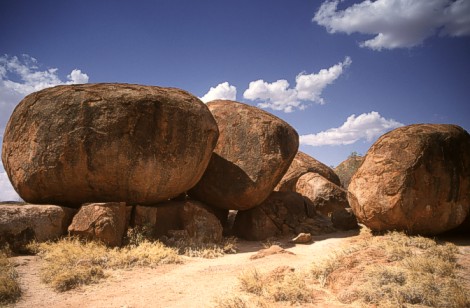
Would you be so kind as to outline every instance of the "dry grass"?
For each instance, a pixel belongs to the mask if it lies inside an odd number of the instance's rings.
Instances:
[[[0,305],[11,303],[15,302],[21,295],[21,290],[17,280],[18,276],[16,271],[12,263],[8,260],[9,252],[5,248],[0,251]]]
[[[307,283],[308,276],[304,273],[297,273],[287,270],[280,271],[277,269],[272,272],[263,274],[255,270],[248,271],[244,272],[238,277],[240,290],[257,296],[257,300],[264,300],[278,302],[288,302],[291,304],[296,304],[309,303],[313,302],[313,291]]]
[[[211,259],[222,257],[227,254],[233,254],[237,252],[237,239],[234,237],[225,238],[223,242],[219,243],[203,243],[195,241],[189,238],[184,237],[170,244],[170,246],[175,247],[180,255],[184,255],[190,257],[195,257]]]
[[[249,296],[245,295],[237,295],[232,294],[220,297],[215,300],[215,308],[266,308],[270,307],[269,303],[264,300],[265,299],[259,298],[253,298]]]
[[[336,292],[339,300],[345,303],[360,302],[364,304],[371,304],[381,307],[403,307],[411,305],[420,305],[428,307],[470,307],[470,299],[467,291],[463,288],[456,273],[457,266],[456,261],[457,248],[452,244],[439,245],[432,239],[416,236],[410,236],[397,232],[392,232],[382,236],[374,236],[366,232],[361,235],[361,239],[346,250],[342,250],[312,265],[311,274],[320,284]]]
[[[122,248],[118,248],[110,249],[100,243],[94,242],[83,242],[75,238],[65,238],[55,242],[42,243],[38,245],[39,256],[42,258],[43,262],[41,270],[41,277],[43,281],[59,291],[65,291],[76,287],[83,284],[90,284],[98,281],[106,276],[105,270],[109,269],[128,268],[138,266],[146,266],[153,267],[161,264],[176,263],[181,262],[176,250],[169,248],[158,242],[149,242],[145,240],[139,244],[126,246]]]

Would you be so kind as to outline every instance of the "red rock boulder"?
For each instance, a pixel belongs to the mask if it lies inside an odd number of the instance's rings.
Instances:
[[[71,224],[68,229],[69,233],[87,239],[100,241],[111,247],[117,246],[121,246],[123,237],[124,237],[128,223],[126,220],[127,216],[126,211],[126,204],[122,202],[114,202],[110,203],[97,203],[85,204],[80,208],[78,212],[74,217]]]
[[[257,206],[267,198],[289,167],[298,149],[298,134],[292,127],[282,120],[260,109],[233,101],[217,100],[208,103],[207,105],[217,121],[220,134],[217,144],[207,169],[199,182],[189,193],[191,197],[214,207],[236,210],[245,210]]]
[[[48,203],[75,206],[88,202],[109,202],[120,201],[132,204],[152,204],[172,198],[189,189],[198,182],[207,166],[218,137],[217,124],[207,107],[196,97],[180,89],[124,84],[88,84],[60,86],[46,89],[27,96],[15,109],[6,127],[3,142],[2,159],[7,173],[15,189],[24,200],[34,203]]]
[[[294,158],[289,168],[281,180],[278,184],[275,189],[277,191],[295,191],[295,186],[299,178],[303,175],[307,173],[315,173],[320,175],[329,181],[339,186],[341,185],[340,180],[338,176],[331,168],[325,165],[314,158],[300,151],[299,151]]]
[[[453,125],[418,124],[398,128],[382,136],[369,150],[363,163],[351,180],[348,197],[350,205],[359,221],[373,230],[404,230],[411,233],[434,235],[461,225],[469,211],[470,203],[470,136],[463,128]]]

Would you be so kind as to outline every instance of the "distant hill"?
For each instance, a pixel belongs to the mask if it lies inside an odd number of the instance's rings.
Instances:
[[[334,170],[340,179],[342,187],[346,189],[348,188],[351,179],[357,170],[361,165],[364,159],[364,157],[354,152],[347,158],[347,159],[339,164]]]

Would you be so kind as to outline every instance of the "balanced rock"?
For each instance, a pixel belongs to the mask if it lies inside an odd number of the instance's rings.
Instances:
[[[405,230],[410,233],[434,235],[461,225],[469,211],[470,203],[470,136],[463,128],[453,125],[418,124],[398,128],[382,136],[369,150],[363,163],[351,180],[348,197],[350,205],[359,221],[373,230]]]
[[[292,127],[282,120],[260,109],[234,101],[216,100],[207,104],[218,124],[220,135],[215,149],[208,166],[202,178],[198,183],[189,193],[192,197],[214,207],[236,210],[245,210],[257,206],[267,198],[289,167],[298,149],[298,134]]]
[[[180,89],[124,84],[88,84],[60,86],[45,89],[27,96],[15,109],[6,127],[3,142],[2,159],[7,173],[14,187],[21,197],[28,202],[57,204],[75,206],[88,202],[122,201],[132,204],[152,204],[172,198],[189,189],[197,183],[205,170],[217,141],[218,133],[217,124],[207,107],[196,97]]]
[[[313,204],[316,211],[326,216],[330,216],[334,212],[343,210],[349,206],[347,199],[347,192],[339,186],[320,175],[316,173],[310,172],[300,176],[295,185],[295,192],[299,193],[310,200]]]
[[[325,165],[314,158],[300,151],[299,151],[294,158],[289,168],[281,180],[278,184],[275,189],[277,191],[295,191],[295,186],[297,182],[300,177],[307,173],[314,173],[318,174],[322,176],[331,182],[339,186],[340,184],[340,180],[338,176],[331,168]]]
[[[313,205],[310,201],[299,194],[294,192],[274,192],[260,205],[247,211],[238,211],[233,227],[235,235],[250,240],[264,240],[272,236],[305,233],[309,233],[315,235],[330,233],[335,231],[330,220],[324,216],[316,213]]]
[[[20,203],[8,203],[0,203],[0,248],[3,244],[8,243],[10,248],[16,252],[21,252],[25,249],[25,245],[34,240],[38,242],[43,242],[55,239],[67,233],[67,228],[76,212],[74,209],[52,205],[39,205]]]
[[[87,239],[100,241],[111,247],[122,245],[122,240],[125,234],[128,223],[126,220],[126,204],[123,202],[111,202],[109,203],[95,203],[85,204],[80,208],[78,212],[74,217],[71,224],[68,229],[69,233]]]

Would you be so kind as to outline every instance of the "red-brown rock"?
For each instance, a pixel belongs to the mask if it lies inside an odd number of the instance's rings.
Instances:
[[[206,106],[196,97],[180,89],[124,84],[88,84],[52,87],[29,95],[17,106],[8,123],[4,134],[2,158],[7,173],[15,189],[25,201],[37,203],[48,203],[75,206],[88,202],[108,202],[120,201],[132,204],[152,204],[170,199],[191,188],[197,183],[205,170],[217,140],[218,132],[217,124]]]
[[[97,203],[85,204],[80,208],[78,212],[74,217],[68,230],[71,235],[76,235],[83,238],[100,241],[111,247],[120,246],[126,231],[126,225],[129,225],[126,221],[126,204],[123,202],[112,202],[110,203]]]
[[[364,157],[357,154],[354,151],[347,159],[342,162],[336,167],[335,166],[334,171],[338,176],[341,182],[341,187],[347,190],[351,179],[358,169],[362,163],[364,159]]]
[[[181,214],[184,229],[188,232],[188,237],[199,243],[218,243],[222,241],[223,229],[222,225],[218,218],[212,213],[208,207],[201,203],[196,201],[185,201]]]
[[[23,251],[28,243],[33,240],[40,242],[44,242],[49,240],[53,240],[67,233],[67,228],[76,212],[76,209],[67,208],[54,205],[39,205],[19,203],[13,203],[7,202],[0,204],[0,248],[3,244],[8,243],[10,248],[14,251],[19,252]]]
[[[331,182],[339,186],[340,182],[339,178],[333,170],[329,167],[320,162],[314,158],[304,153],[299,151],[294,158],[289,168],[281,180],[276,187],[275,190],[280,191],[295,191],[295,187],[298,179],[303,175],[307,173],[314,173],[318,174],[322,176]]]
[[[307,198],[313,203],[316,211],[326,216],[331,215],[334,211],[343,210],[349,206],[347,199],[347,192],[336,184],[331,182],[317,173],[309,172],[299,177],[295,185],[295,191]]]
[[[330,233],[335,231],[330,220],[322,215],[317,214],[311,202],[299,194],[294,192],[274,192],[260,205],[247,211],[238,211],[233,228],[236,235],[249,240],[264,240],[270,237],[282,234],[284,235],[291,234],[308,233],[315,235]]]
[[[232,101],[216,100],[207,104],[218,124],[220,134],[218,142],[206,171],[201,180],[189,193],[194,198],[214,207],[237,210],[245,210],[257,206],[267,198],[287,170],[298,149],[298,134],[290,125],[275,116],[255,107]]]
[[[437,234],[456,227],[462,223],[469,212],[470,202],[470,135],[460,127],[453,125],[420,124],[401,127],[382,136],[369,150],[363,163],[351,180],[348,197],[351,206],[358,220],[373,230],[405,230],[410,233],[425,234]]]

